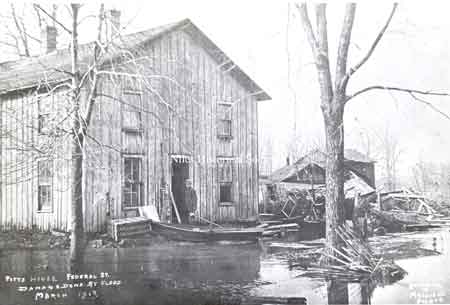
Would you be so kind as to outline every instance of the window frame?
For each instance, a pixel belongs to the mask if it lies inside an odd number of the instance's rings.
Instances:
[[[219,185],[219,205],[222,206],[227,206],[232,205],[234,204],[233,191],[233,186],[232,182],[220,182]],[[222,196],[222,188],[225,187],[229,188],[229,193]],[[222,202],[222,197],[229,197],[230,200],[223,200]]]
[[[36,96],[37,101],[38,115],[38,123],[37,130],[39,135],[46,135],[50,134],[51,130],[51,129],[50,123],[49,125],[51,113],[51,109],[48,109],[48,111],[44,111],[45,106],[43,105],[44,101],[43,100],[51,97],[51,101],[49,101],[49,105],[46,106],[51,107],[53,107],[54,100],[54,96],[50,94],[41,94]]]
[[[217,157],[217,176],[219,188],[218,193],[218,202],[219,206],[230,206],[234,205],[235,201],[234,192],[233,193],[234,178],[235,174],[234,173],[234,165],[235,159],[232,157]],[[224,186],[229,187],[229,193],[227,197],[231,200],[222,201],[222,187]],[[224,166],[229,166],[229,176],[222,173]]]
[[[53,188],[54,168],[53,160],[38,160],[37,165],[38,174],[37,176],[38,180],[37,187],[38,187],[37,192],[37,213],[52,213],[54,204]],[[41,176],[41,164],[45,163],[49,164],[49,169],[50,177],[45,177]],[[42,204],[41,191],[44,187],[49,189],[47,191],[48,199],[49,204],[47,205]]]
[[[143,95],[141,90],[124,89],[122,92],[122,100],[121,107],[122,111],[121,120],[121,127],[122,131],[137,133],[143,132]],[[125,112],[132,113],[137,113],[139,120],[137,126],[125,126],[125,122],[124,117]],[[127,96],[139,96],[139,104],[136,109],[136,105],[131,105],[127,100]],[[129,108],[134,109],[137,111],[130,111],[126,109]]]
[[[230,102],[221,101],[217,103],[217,113],[216,111],[217,119],[217,137],[221,139],[232,139],[233,137],[233,113],[232,109],[234,104]],[[219,111],[219,107],[224,107],[229,108],[223,112]],[[228,125],[226,129],[229,129],[229,133],[225,133],[225,129],[224,126],[225,126]],[[228,110],[229,112],[229,119],[228,119],[226,114]]]
[[[123,165],[122,176],[121,202],[122,210],[126,210],[135,209],[144,205],[145,199],[145,187],[143,179],[143,157],[140,155],[124,155],[122,158]],[[130,182],[131,191],[126,192],[132,196],[133,193],[137,194],[137,204],[132,204],[134,203],[130,201],[131,205],[127,205],[125,201],[126,195],[125,197],[126,177],[125,164],[127,159],[138,160],[138,180],[136,181]],[[132,191],[132,186],[137,186],[138,188],[137,192]],[[133,171],[132,167],[130,171]]]

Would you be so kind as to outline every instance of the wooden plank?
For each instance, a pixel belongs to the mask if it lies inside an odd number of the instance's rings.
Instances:
[[[248,203],[245,196],[246,191],[246,167],[245,134],[246,130],[245,113],[245,102],[242,98],[242,91],[240,87],[238,89],[239,113],[240,130],[239,133],[239,153],[241,162],[239,171],[240,173],[239,181],[240,187],[239,194],[241,203],[243,207],[243,217],[248,219]]]
[[[4,137],[0,135],[0,157],[0,170],[0,229],[2,228],[4,221],[3,223],[4,212],[3,210],[4,206],[4,202],[5,202],[3,197],[4,193],[4,179],[3,175],[4,171],[3,168],[4,160],[3,162],[4,157],[3,146]],[[4,121],[3,119],[4,111],[3,107],[4,101],[3,103],[3,98],[0,98],[0,131],[2,134],[5,130],[5,126],[3,126]]]
[[[174,199],[172,189],[170,189],[169,192],[171,202],[173,207],[175,211],[178,222],[179,223],[181,223],[181,219],[179,213],[178,208]]]
[[[211,61],[210,79],[211,85],[211,93],[210,106],[211,116],[210,114],[211,133],[210,144],[211,150],[210,154],[212,162],[211,161],[210,178],[211,198],[210,196],[211,214],[210,219],[216,222],[217,211],[218,207],[217,192],[217,164],[216,154],[217,138],[217,118],[216,116],[217,112],[216,108],[217,104],[218,91],[217,76],[217,65]]]
[[[205,125],[204,129],[205,135],[205,172],[204,176],[205,180],[205,201],[206,209],[205,218],[211,219],[212,214],[211,207],[211,187],[210,168],[213,161],[211,155],[211,132],[211,122],[210,118],[211,114],[211,109],[210,104],[212,100],[210,85],[210,66],[207,57],[203,53],[203,65],[204,69],[203,74],[204,96],[204,121]]]
[[[302,297],[274,297],[266,296],[262,297],[256,296],[248,296],[235,298],[235,297],[226,296],[221,299],[220,303],[233,303],[253,305],[272,304],[291,304],[300,305],[307,304],[306,298]]]
[[[249,163],[250,151],[250,134],[249,136],[251,122],[250,111],[249,109],[250,105],[249,99],[247,98],[246,93],[242,88],[241,95],[244,100],[245,110],[245,139],[246,171],[246,177],[245,181],[246,189],[246,197],[248,212],[247,218],[251,217],[253,208],[252,205],[253,205],[251,196],[250,177],[250,167]]]
[[[200,98],[199,96],[200,92],[200,86],[199,82],[200,76],[200,60],[198,51],[194,44],[190,44],[189,52],[191,52],[192,64],[192,75],[191,108],[192,133],[193,151],[193,174],[194,186],[197,192],[197,197],[200,201],[202,197],[201,180],[202,154],[201,147],[202,136],[201,138],[201,125],[200,121],[201,117]],[[198,209],[198,213],[201,213],[201,202],[197,202]]]
[[[149,119],[151,123],[149,134],[149,144],[152,148],[148,150],[148,158],[152,161],[149,164],[150,171],[149,169],[149,190],[152,195],[149,204],[153,204],[158,207],[159,202],[160,176],[160,172],[158,169],[158,156],[160,156],[158,149],[159,145],[157,140],[158,138],[158,132],[161,127],[158,119],[160,115],[155,101],[152,94],[148,94],[149,108],[150,112],[156,115],[149,115]],[[150,56],[151,64],[149,71],[150,75],[156,73],[155,68],[155,51],[153,43],[150,48],[151,48]],[[150,83],[153,88],[156,88],[156,82],[150,79]]]
[[[1,211],[0,215],[1,223],[2,227],[6,226],[6,211],[7,197],[6,186],[7,178],[6,180],[7,164],[7,156],[5,148],[6,146],[6,140],[4,137],[0,137],[1,147],[1,151],[2,155],[0,163],[1,167],[1,203],[0,207]],[[2,128],[2,132],[7,131],[6,118],[6,111],[5,107],[6,101],[2,98],[0,101],[0,120]]]
[[[25,185],[25,172],[26,168],[25,157],[25,153],[26,152],[22,151],[18,153],[20,164],[20,170],[18,173],[19,177],[18,186],[17,184],[18,192],[18,200],[17,204],[18,208],[18,218],[17,222],[20,229],[23,229],[26,224],[24,219],[27,210],[24,205],[26,201]],[[25,99],[22,95],[19,99],[20,101],[19,105],[20,109],[18,114],[20,121],[20,131],[19,138],[21,139],[22,143],[26,143],[25,134],[25,128],[24,122],[26,122],[25,115],[24,116],[25,111],[25,107],[24,102]]]
[[[233,104],[232,117],[232,134],[233,138],[232,140],[231,155],[236,158],[234,163],[233,161],[233,191],[233,200],[235,204],[235,218],[241,217],[242,211],[241,204],[239,200],[239,169],[240,157],[238,153],[239,122],[238,109],[238,103],[236,93],[236,86],[235,82],[232,82],[230,88],[230,97]]]
[[[260,163],[259,157],[260,159],[259,152],[259,110],[258,106],[259,106],[258,102],[256,100],[254,101],[255,105],[255,112],[256,116],[255,121],[255,134],[256,140],[255,153],[256,157],[255,172],[255,181],[256,191],[255,189],[257,200],[258,198],[257,206],[259,209],[259,161]],[[256,212],[259,212],[258,208]]]
[[[252,96],[251,100],[252,106],[252,124],[253,124],[251,133],[252,139],[252,182],[253,204],[253,212],[252,217],[257,216],[258,212],[259,198],[259,189],[258,166],[258,140],[257,135],[258,129],[257,106],[257,102]]]
[[[183,89],[178,89],[180,93],[180,99],[183,103],[179,106],[182,110],[181,123],[182,121],[181,127],[182,127],[180,135],[181,139],[181,147],[180,151],[186,154],[192,154],[192,141],[190,126],[188,116],[189,118],[189,105],[190,105],[188,97],[190,93],[191,85],[189,79],[190,69],[187,62],[187,41],[181,31],[179,31],[173,34],[179,38],[177,39],[179,46],[179,61],[181,65],[180,78],[180,82]],[[192,178],[192,171],[190,174]],[[192,167],[189,168],[192,170]]]

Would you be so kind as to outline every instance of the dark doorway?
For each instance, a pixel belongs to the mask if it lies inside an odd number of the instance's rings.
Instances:
[[[189,162],[185,159],[181,161],[172,160],[172,188],[173,196],[179,212],[180,212],[180,208],[185,206],[184,198],[185,184],[186,179],[189,179]],[[174,209],[172,209],[172,222],[178,223]]]

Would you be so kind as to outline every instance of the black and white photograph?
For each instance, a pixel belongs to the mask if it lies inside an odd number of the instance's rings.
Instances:
[[[443,1],[296,1],[258,0],[36,1],[3,0],[0,4],[0,305],[161,305],[450,304],[450,137],[446,132],[450,130],[450,4]]]

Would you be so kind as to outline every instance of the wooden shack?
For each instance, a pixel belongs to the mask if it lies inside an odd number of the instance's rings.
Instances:
[[[300,192],[304,191],[322,195],[325,190],[326,180],[326,155],[323,151],[316,149],[305,155],[292,164],[289,164],[276,170],[263,181],[262,190],[263,196],[263,203],[260,208],[261,211],[266,210],[268,205],[278,202],[278,204],[284,205],[286,200],[279,198],[281,193],[283,196],[292,191]],[[350,149],[345,149],[344,154],[344,190],[345,198],[352,200],[358,194],[362,196],[372,194],[375,190],[375,182],[374,161],[356,150]]]
[[[135,216],[138,206],[155,205],[164,220],[172,217],[166,213],[168,191],[172,191],[175,201],[179,199],[185,179],[191,179],[198,196],[199,216],[217,222],[237,221],[256,217],[258,210],[258,121],[257,102],[271,98],[199,29],[189,20],[182,21],[137,33],[121,36],[109,50],[100,74],[99,92],[84,152],[83,208],[85,231],[105,231],[108,219]],[[45,55],[0,64],[1,150],[0,223],[2,227],[9,227],[69,230],[70,213],[70,154],[65,136],[52,129],[46,132],[49,124],[65,124],[63,119],[67,116],[67,93],[63,84],[68,80],[64,70],[70,70],[70,57],[67,49],[54,51]],[[93,43],[80,46],[80,63],[87,70],[92,60]],[[54,145],[53,153],[45,158],[38,153],[39,142],[44,138]]]

